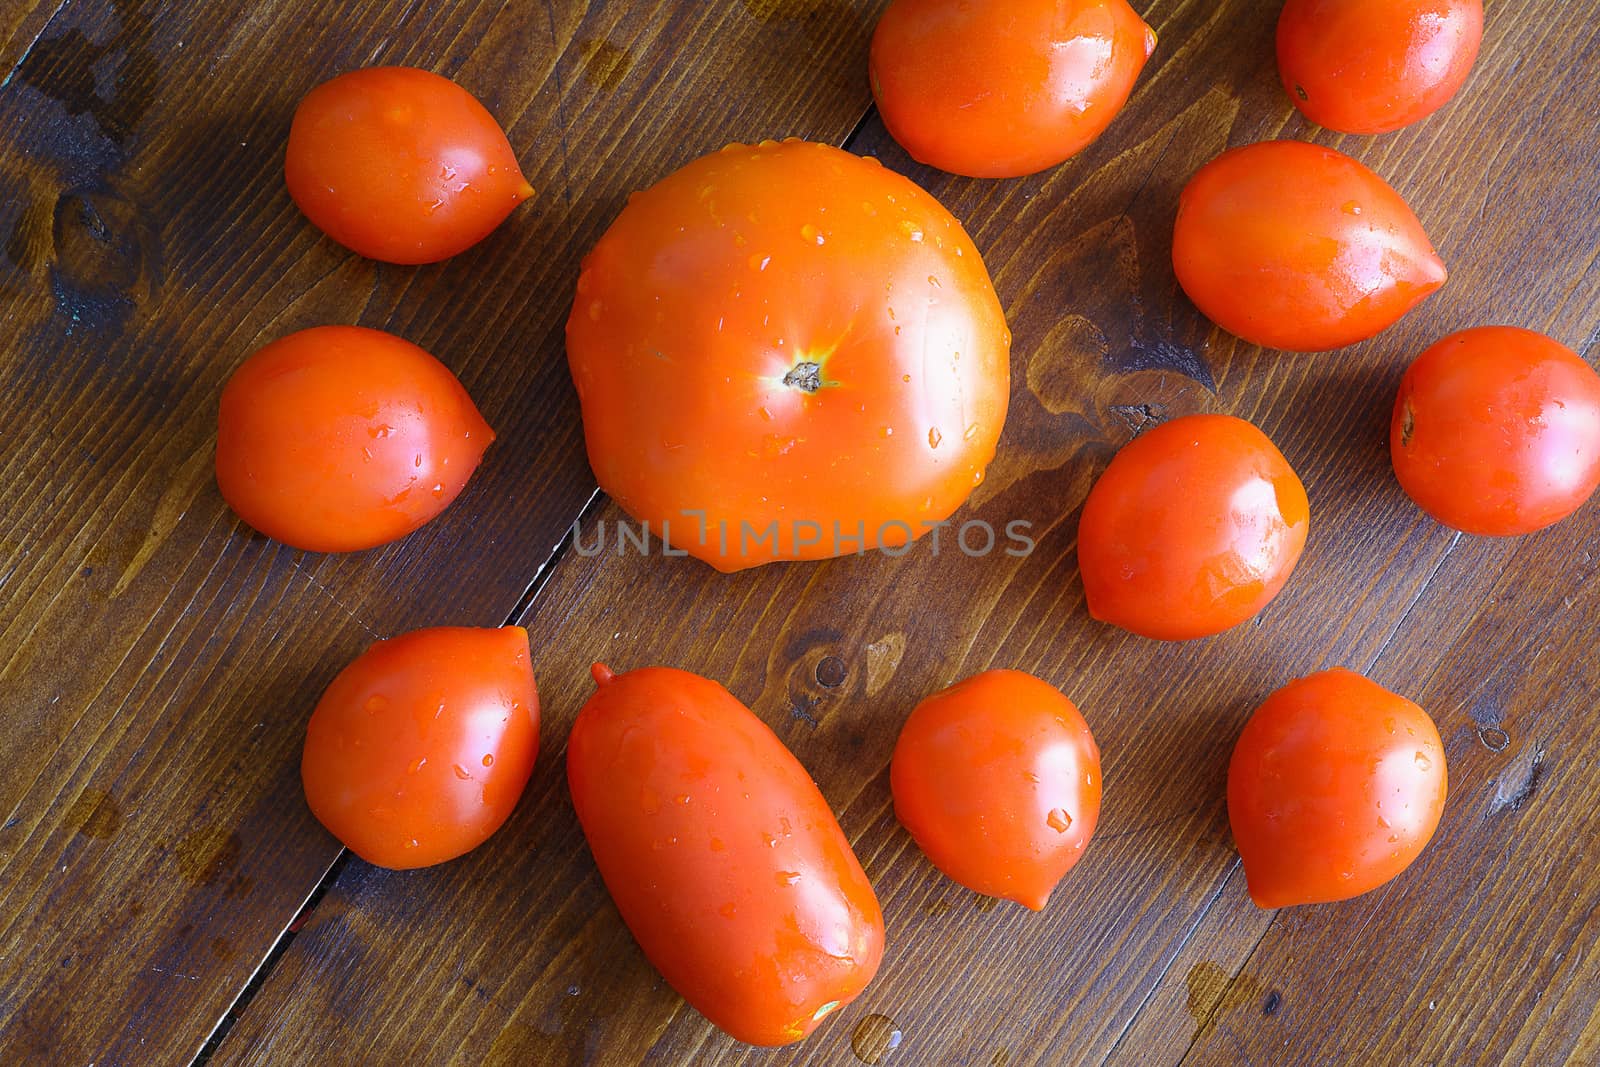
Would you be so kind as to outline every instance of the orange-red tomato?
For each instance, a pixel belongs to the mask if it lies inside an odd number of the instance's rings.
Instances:
[[[321,552],[359,551],[403,537],[441,513],[463,489],[494,436],[459,381],[440,362],[419,347],[384,332],[356,327],[320,327],[297,332],[262,347],[241,365],[223,389],[215,465],[220,492],[236,513],[258,531],[294,547]]]
[[[1150,638],[1178,640],[1209,636],[1240,624],[1261,611],[1282,588],[1300,557],[1310,524],[1306,490],[1282,454],[1260,430],[1244,420],[1224,415],[1190,415],[1148,429],[1118,452],[1091,490],[1080,517],[1078,553],[1088,609],[1093,617]]]
[[[426,71],[403,67],[378,67],[349,72],[314,88],[300,103],[291,125],[284,171],[290,195],[310,221],[342,245],[366,257],[398,264],[432,263],[458,254],[488,235],[532,192],[501,127],[474,96],[448,79]]]
[[[1157,37],[1124,0],[894,0],[879,21],[871,44],[870,73],[873,93],[888,131],[917,160],[957,174],[993,178],[1030,174],[1057,165],[1093,142],[1118,114],[1155,47]]]
[[[725,571],[780,559],[814,559],[906,543],[946,518],[965,501],[993,456],[1007,408],[1009,332],[981,256],[955,218],[917,185],[871,161],[828,146],[792,141],[730,147],[697,160],[634,197],[583,263],[566,335],[570,365],[580,399],[590,462],[601,487],[632,515],[679,547]]]
[[[802,1039],[830,1014],[854,999],[874,976],[883,953],[884,927],[876,896],[830,809],[806,771],[770,730],[723,687],[699,676],[671,668],[646,668],[618,675],[596,664],[597,690],[581,710],[568,741],[567,771],[576,812],[608,890],[647,957],[688,1002],[731,1036],[754,1045],[780,1045]]]
[[[1422,119],[1446,104],[1465,83],[1478,54],[1483,28],[1482,0],[1287,0],[1277,27],[1277,51],[1280,77],[1296,107],[1316,124],[1346,133],[1373,134],[1391,131]]]
[[[503,824],[523,792],[538,752],[539,705],[525,630],[515,626],[495,629],[441,627],[416,631],[376,643],[339,673],[321,698],[309,722],[302,763],[302,778],[308,804],[318,820],[355,853],[374,865],[398,869],[422,867],[454,858],[481,844]]]
[[[1102,789],[1099,752],[1091,732],[1075,705],[1049,683],[1017,670],[989,670],[946,688],[919,703],[901,730],[891,763],[891,783],[896,815],[935,866],[957,882],[979,893],[1010,899],[1036,911],[1042,910],[1056,884],[1079,861],[1097,823]]]
[[[1172,257],[1180,284],[1199,309],[1221,327],[1249,342],[1290,351],[1321,351],[1350,345],[1383,331],[1446,282],[1446,270],[1414,214],[1401,197],[1370,169],[1338,151],[1297,141],[1271,141],[1229,150],[1196,173],[1181,193]]]
[[[1403,377],[1392,418],[1390,444],[1395,476],[1414,501],[1442,524],[1473,534],[1511,536],[1534,532],[1567,517],[1584,504],[1600,485],[1600,376],[1572,350],[1541,334],[1515,327],[1493,326],[1465,330],[1445,338],[1420,355]]]
[[[1362,894],[1394,878],[1420,854],[1438,825],[1447,793],[1446,757],[1435,724],[1423,709],[1354,672],[1338,668],[1310,675],[1276,690],[1254,713],[1237,742],[1229,768],[1227,790],[1230,824],[1244,864],[1250,897],[1262,908],[1335,901]]]

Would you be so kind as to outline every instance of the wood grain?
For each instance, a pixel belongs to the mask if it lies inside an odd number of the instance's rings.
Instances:
[[[483,849],[441,870],[404,876],[349,864],[218,1050],[220,1063],[275,1063],[310,1058],[335,1033],[349,1059],[511,1063],[850,1062],[969,1063],[1384,1062],[1581,1062],[1596,1049],[1594,802],[1600,783],[1585,644],[1600,614],[1590,587],[1600,506],[1538,538],[1504,542],[1461,539],[1417,514],[1388,472],[1386,426],[1404,362],[1445,332],[1486,321],[1542,328],[1593,358],[1600,314],[1600,228],[1589,122],[1600,96],[1565,73],[1594,67],[1599,29],[1542,0],[1494,4],[1484,56],[1469,86],[1446,112],[1388,139],[1341,138],[1307,126],[1284,99],[1272,62],[1273,4],[1176,0],[1146,6],[1163,43],[1126,112],[1099,143],[1055,172],[1011,182],[972,182],[917,168],[872,121],[850,146],[915,176],[966,220],[993,271],[1015,335],[1012,409],[1000,455],[966,515],[991,521],[1030,520],[1039,544],[1031,557],[974,559],[924,541],[903,558],[853,558],[722,576],[686,559],[564,555],[528,611],[546,712],[547,752],[513,821]],[[599,882],[566,799],[560,742],[588,691],[592,659],[619,669],[660,662],[722,679],[791,745],[835,807],[884,903],[890,938],[882,973],[861,999],[800,1047],[766,1053],[731,1043],[680,1002],[638,953]],[[1226,146],[1274,136],[1310,137],[1364,158],[1410,199],[1454,273],[1448,287],[1379,340],[1331,356],[1295,357],[1253,349],[1211,328],[1178,292],[1168,263],[1175,196],[1192,170]],[[1282,681],[1333,664],[1360,668],[1435,710],[1452,757],[1452,801],[1437,844],[1390,888],[1343,905],[1265,914],[1247,901],[1222,799],[1227,755],[1248,711]],[[1117,633],[1086,618],[1073,553],[1077,506],[1113,451],[1149,420],[1197,410],[1229,411],[1260,423],[1298,468],[1313,497],[1313,540],[1291,585],[1252,625],[1204,642],[1163,646]],[[918,698],[952,680],[993,664],[1028,669],[1061,686],[1084,709],[1105,754],[1106,801],[1097,838],[1043,915],[977,898],[934,872],[893,819],[885,766],[900,723]],[[609,505],[585,519],[585,540],[623,516]]]
[[[560,338],[576,262],[631,189],[728,140],[799,131],[842,140],[863,114],[866,11],[823,2],[791,18],[771,5],[343,2],[218,5],[185,0],[91,0],[64,6],[47,26],[18,6],[0,18],[17,45],[0,98],[0,569],[0,755],[8,769],[0,793],[0,1062],[173,1062],[194,1055],[341,850],[305,812],[295,768],[306,715],[331,675],[373,637],[428,623],[498,623],[511,612],[592,490]],[[473,483],[445,516],[400,544],[346,558],[307,556],[254,536],[227,513],[210,475],[216,396],[227,375],[254,347],[293,329],[336,321],[388,328],[428,348],[459,374],[500,436]],[[409,270],[364,262],[322,238],[295,212],[281,184],[282,144],[295,101],[314,84],[347,68],[381,62],[420,64],[459,79],[503,121],[540,196],[476,249],[442,266]],[[840,63],[801,62],[819,50]]]

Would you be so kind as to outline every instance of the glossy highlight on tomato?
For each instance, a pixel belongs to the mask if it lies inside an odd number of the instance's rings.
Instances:
[[[1546,528],[1577,511],[1600,488],[1600,375],[1571,349],[1541,334],[1512,326],[1489,326],[1460,331],[1431,346],[1412,363],[1402,379],[1391,422],[1390,447],[1395,475],[1410,498],[1441,523],[1470,534],[1513,537]]]
[[[1224,153],[1195,173],[1181,194],[1172,257],[1180,285],[1197,307],[1218,326],[1251,343],[1292,351],[1324,351],[1358,343],[1386,329],[1446,282],[1447,272],[1413,212],[1397,192],[1363,164],[1335,150],[1297,141],[1273,141],[1247,145]]]
[[[1220,633],[1257,615],[1282,589],[1302,553],[1309,527],[1309,505],[1304,487],[1282,454],[1258,428],[1233,416],[1203,414],[1180,417],[1143,432],[1117,454],[1089,492],[1080,518],[1078,556],[1090,615],[1146,637],[1168,640],[1192,639]]]
[[[1097,825],[1102,789],[1099,749],[1079,710],[1058,689],[1031,675],[1015,670],[989,670],[948,687],[918,703],[901,730],[890,766],[896,816],[928,857],[944,874],[976,892],[1013,900],[1033,910],[1042,911],[1059,880],[1078,862]]]
[[[352,71],[317,86],[300,102],[291,125],[284,172],[291,197],[310,221],[340,244],[368,258],[399,264],[427,264],[455,256],[484,238],[533,193],[500,126],[476,98],[449,79],[413,67],[378,67]]]
[[[957,174],[990,179],[1036,173],[1065,161],[1099,137],[1120,111],[1156,45],[1156,35],[1124,0],[894,0],[878,23],[871,44],[870,77],[873,93],[888,131],[916,160]]]
[[[1353,134],[1375,134],[1393,131],[1422,119],[1447,103],[1465,83],[1478,54],[1483,31],[1483,0],[1287,0],[1277,26],[1277,52],[1280,77],[1295,106],[1312,121],[1330,129]]]
[[[337,675],[310,716],[302,761],[302,778],[307,801],[315,817],[358,856],[378,866],[399,869],[423,867],[452,859],[478,846],[502,826],[522,794],[538,753],[539,706],[526,630],[513,626],[496,629],[446,627],[418,630],[375,643]]]
[[[427,351],[390,334],[365,328],[334,326],[303,330],[270,343],[251,355],[235,372],[222,391],[215,466],[219,489],[231,508],[257,531],[294,547],[321,553],[368,549],[408,535],[443,511],[461,493],[494,435],[456,377]]]
[[[859,994],[876,973],[883,952],[884,928],[879,904],[845,836],[811,777],[770,729],[722,686],[686,671],[656,667],[615,674],[598,663],[592,671],[598,688],[580,712],[568,740],[567,769],[575,810],[606,885],[641,949],[672,986],[713,1023],[738,1040],[768,1047],[798,1041]]]
[[[1436,725],[1422,708],[1352,671],[1336,669],[1316,673],[1278,689],[1255,711],[1238,740],[1229,767],[1227,791],[1230,824],[1245,867],[1249,893],[1259,907],[1268,908],[1343,900],[1369,891],[1395,877],[1415,860],[1436,831],[1447,795],[1447,763]]]
[[[634,196],[584,261],[567,330],[568,359],[580,400],[589,459],[601,487],[626,511],[683,550],[726,572],[782,559],[817,559],[907,543],[950,516],[980,482],[1001,433],[1009,397],[1009,332],[982,258],[957,221],[920,187],[875,162],[828,146],[793,140],[729,147],[697,160]]]

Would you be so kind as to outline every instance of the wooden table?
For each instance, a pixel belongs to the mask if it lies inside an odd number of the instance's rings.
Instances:
[[[1506,321],[1545,331],[1594,360],[1600,335],[1599,2],[1494,0],[1476,73],[1445,112],[1391,137],[1345,139],[1307,125],[1277,86],[1268,0],[1147,0],[1161,44],[1130,105],[1105,137],[1066,166],[1015,182],[966,181],[913,165],[871,111],[864,61],[878,0],[668,2],[9,0],[0,11],[0,714],[0,1063],[633,1063],[1589,1063],[1600,1061],[1600,655],[1600,502],[1546,533],[1511,541],[1457,536],[1418,514],[1387,469],[1386,421],[1402,366],[1428,342],[1465,325]],[[791,134],[841,144],[913,176],[964,220],[986,257],[1015,333],[1012,416],[972,517],[1034,522],[1039,547],[1026,559],[913,552],[720,575],[688,558],[584,557],[565,549],[571,523],[619,517],[594,490],[561,343],[577,262],[633,190],[722,143]],[[598,657],[616,667],[672,663],[721,679],[779,732],[833,803],[884,903],[890,943],[879,980],[803,1046],[769,1053],[733,1044],[689,1010],[644,961],[607,897],[570,811],[562,744]],[[210,469],[219,388],[248,352],[287,331],[328,322],[381,326],[425,346],[457,371],[500,436],[466,493],[443,517],[399,544],[351,556],[306,555],[254,535],[221,502]],[[351,858],[307,812],[297,762],[309,709],[334,672],[376,637],[427,624],[497,624],[528,626],[545,707],[544,752],[518,812],[488,845],[442,868],[395,874]],[[1176,195],[1190,172],[1226,146],[1277,136],[1308,138],[1356,154],[1408,196],[1453,271],[1448,287],[1377,341],[1319,357],[1261,351],[1214,330],[1178,292],[1168,258]],[[1261,424],[1300,471],[1313,499],[1313,534],[1297,575],[1255,624],[1207,641],[1158,645],[1090,621],[1073,554],[1077,507],[1111,454],[1148,420],[1201,409],[1232,412]],[[1248,710],[1282,681],[1331,664],[1353,667],[1424,704],[1440,723],[1452,793],[1438,837],[1403,877],[1353,902],[1268,913],[1249,903],[1223,806],[1226,757]],[[886,765],[901,720],[921,694],[992,664],[1028,669],[1061,686],[1084,708],[1105,753],[1106,807],[1097,837],[1042,916],[974,896],[936,873],[893,820]],[[319,236],[290,204],[280,173],[287,122],[300,95],[334,73],[375,62],[421,65],[460,80],[503,121],[539,195],[482,245],[444,265],[411,270],[364,261]]]

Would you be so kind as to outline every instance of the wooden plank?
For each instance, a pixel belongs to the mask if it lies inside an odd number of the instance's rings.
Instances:
[[[576,261],[632,188],[729,139],[798,132],[842,139],[867,106],[860,67],[868,15],[836,4],[812,5],[796,20],[764,5],[507,5],[483,0],[263,3],[243,13],[200,2],[88,1],[65,7],[0,94],[0,318],[0,693],[8,710],[0,807],[0,1061],[171,1062],[195,1053],[340,850],[305,812],[295,768],[306,715],[329,677],[372,637],[428,623],[500,623],[593,490],[560,341]],[[226,512],[209,474],[217,391],[253,347],[296,328],[333,321],[387,327],[432,350],[458,372],[500,435],[471,487],[443,518],[399,545],[341,559],[295,553],[250,534]],[[291,206],[280,179],[284,133],[298,96],[333,73],[376,61],[421,64],[457,77],[505,122],[539,196],[478,248],[444,265],[414,270],[367,264],[319,237]],[[842,65],[802,63],[813,50],[855,59]]]
[[[1032,520],[1039,546],[1028,559],[973,559],[923,543],[902,559],[854,558],[721,577],[687,559],[565,556],[530,611],[549,745],[525,802],[497,839],[449,868],[394,876],[351,862],[219,1049],[222,1063],[273,1063],[312,1055],[337,1033],[352,1057],[377,1063],[407,1056],[468,1062],[845,1062],[883,1058],[895,1032],[907,1063],[1179,1062],[1205,1026],[1282,1017],[1287,977],[1242,970],[1265,929],[1316,922],[1331,939],[1361,937],[1355,905],[1270,916],[1247,903],[1222,797],[1228,752],[1249,709],[1285,679],[1336,664],[1373,669],[1398,689],[1417,689],[1389,673],[1404,649],[1468,647],[1524,616],[1507,609],[1468,635],[1470,613],[1428,609],[1429,596],[1483,597],[1515,546],[1464,543],[1416,513],[1389,474],[1385,428],[1404,361],[1446,331],[1483,321],[1522,321],[1582,347],[1600,308],[1600,218],[1582,208],[1600,196],[1584,122],[1600,101],[1561,73],[1593,66],[1594,27],[1574,31],[1549,0],[1496,4],[1480,71],[1450,111],[1389,139],[1338,138],[1306,126],[1289,107],[1273,73],[1271,4],[1170,2],[1147,7],[1164,45],[1125,114],[1101,142],[1057,172],[1007,183],[965,181],[913,166],[873,121],[853,146],[917,177],[967,221],[994,272],[1016,337],[1013,406],[1001,453],[967,515],[991,521]],[[890,943],[880,978],[857,1003],[799,1048],[761,1054],[726,1040],[666,990],[624,932],[584,848],[565,794],[559,742],[588,692],[591,659],[622,669],[656,662],[688,667],[724,681],[790,743],[835,806],[884,902]],[[1259,351],[1214,331],[1177,292],[1168,264],[1173,203],[1187,175],[1224,146],[1277,135],[1312,137],[1363,157],[1408,195],[1455,273],[1447,289],[1383,338],[1338,355],[1298,357]],[[1235,412],[1261,423],[1296,465],[1313,495],[1313,538],[1298,575],[1255,625],[1202,643],[1158,646],[1093,624],[1084,614],[1073,549],[1076,509],[1098,469],[1146,418],[1203,409]],[[1020,666],[1061,685],[1083,708],[1105,752],[1106,805],[1097,839],[1043,916],[980,900],[937,875],[893,821],[885,767],[900,722],[920,695],[988,665]],[[1518,823],[1532,852],[1569,833],[1563,856],[1576,857],[1600,768],[1567,758],[1561,814]],[[1327,1012],[1294,995],[1353,1048],[1410,1024],[1382,1011]],[[1455,917],[1406,907],[1400,918],[1413,945],[1466,946],[1442,931]],[[1494,885],[1500,919],[1546,907],[1532,878]],[[1575,948],[1558,996],[1568,1040],[1587,1010]],[[1363,976],[1374,999],[1410,997],[1421,981],[1414,970],[1378,968]],[[1537,659],[1529,686],[1560,679],[1581,652],[1575,638]],[[1475,922],[1471,958],[1485,968],[1519,933]],[[1496,769],[1468,758],[1452,769],[1457,796],[1481,796]],[[1458,876],[1448,843],[1430,852],[1417,885]],[[1515,574],[1522,586],[1565,572],[1558,552]],[[1600,616],[1591,595],[1572,608],[1573,635]],[[1593,863],[1568,868],[1563,884],[1594,890]],[[1580,908],[1563,903],[1566,941],[1581,939]],[[1296,954],[1293,975],[1316,973],[1321,956]],[[1444,1046],[1464,1055],[1473,1038],[1459,1029]],[[1587,536],[1596,509],[1563,536]],[[1278,1062],[1262,1037],[1256,1061]],[[1363,907],[1401,906],[1385,893]]]

